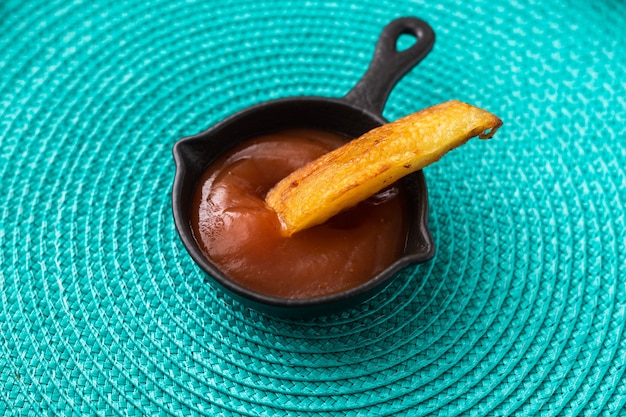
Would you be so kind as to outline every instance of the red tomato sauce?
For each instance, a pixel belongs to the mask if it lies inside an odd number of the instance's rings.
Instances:
[[[264,204],[265,195],[279,181],[290,173],[325,153],[342,145],[347,139],[336,134],[315,130],[300,129],[285,131],[253,138],[238,146],[209,167],[200,180],[194,193],[191,212],[191,222],[195,238],[206,256],[229,278],[252,291],[272,296],[291,299],[314,298],[339,292],[363,284],[398,259],[404,249],[408,225],[408,212],[405,191],[396,184],[332,218],[325,223],[297,233],[290,237],[283,237],[280,232],[280,224],[275,213]]]

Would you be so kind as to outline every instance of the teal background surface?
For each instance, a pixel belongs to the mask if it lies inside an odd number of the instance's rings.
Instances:
[[[623,1],[409,0],[317,1],[242,0],[226,1],[77,1],[3,0],[0,9],[0,414],[11,416],[69,415],[344,416],[509,416],[623,416],[626,399],[626,209],[626,5]],[[438,36],[432,53],[394,88],[383,114],[391,120],[445,100],[460,99],[493,111],[505,122],[492,142],[474,140],[425,170],[431,201],[430,224],[438,250],[431,262],[404,270],[392,285],[369,302],[334,316],[298,321],[263,316],[213,291],[181,245],[173,224],[169,200],[174,171],[171,147],[179,138],[200,132],[238,110],[271,99],[297,95],[344,96],[365,72],[382,28],[393,19],[409,15],[429,21]]]

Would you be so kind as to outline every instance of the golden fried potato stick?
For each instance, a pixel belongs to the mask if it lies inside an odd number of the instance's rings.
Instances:
[[[476,135],[482,139],[490,139],[503,123],[498,117],[484,110],[455,100],[442,103],[420,111],[374,129],[302,167],[283,179],[269,191],[265,200],[268,206],[276,212],[281,223],[283,235],[290,236],[299,231],[324,222],[341,211],[359,203],[401,178],[439,160],[445,153],[463,144]]]

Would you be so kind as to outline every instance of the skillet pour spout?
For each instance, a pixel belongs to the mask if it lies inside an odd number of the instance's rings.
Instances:
[[[208,166],[226,152],[241,142],[256,136],[292,128],[309,128],[331,131],[350,137],[357,137],[387,122],[381,114],[392,87],[431,51],[435,38],[434,32],[426,22],[412,17],[404,17],[393,21],[384,28],[377,43],[373,58],[367,71],[350,92],[342,98],[312,97],[292,97],[265,102],[239,112],[201,133],[178,141],[173,148],[176,170],[172,192],[172,207],[175,224],[182,242],[192,258],[207,275],[210,283],[251,308],[270,314],[289,317],[306,317],[334,313],[362,302],[379,292],[393,280],[401,268],[430,260],[434,254],[434,243],[428,228],[428,200],[426,183],[423,171],[418,171],[401,179],[407,193],[411,219],[404,251],[397,261],[364,284],[340,293],[309,299],[285,299],[259,294],[237,284],[220,271],[204,254],[195,240],[190,222],[192,196],[199,179]],[[396,45],[399,37],[404,34],[413,35],[417,40],[410,48],[398,52]]]

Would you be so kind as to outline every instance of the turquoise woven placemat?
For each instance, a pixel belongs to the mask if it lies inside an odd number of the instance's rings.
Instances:
[[[5,0],[0,5],[0,413],[9,416],[69,415],[352,416],[621,415],[626,401],[626,231],[626,27],[623,1],[400,1],[370,0],[346,2],[257,0],[213,1],[82,1]],[[438,252],[431,262],[405,270],[393,285],[369,302],[336,316],[299,322],[263,316],[215,293],[182,247],[171,217],[170,192],[174,171],[171,148],[179,138],[199,132],[240,109],[269,99],[297,95],[343,96],[367,68],[379,32],[390,20],[411,14],[431,23],[438,37],[432,53],[396,86],[383,113],[390,120],[454,97],[498,113],[505,123],[493,142],[472,141],[425,170],[430,189],[431,225]]]

